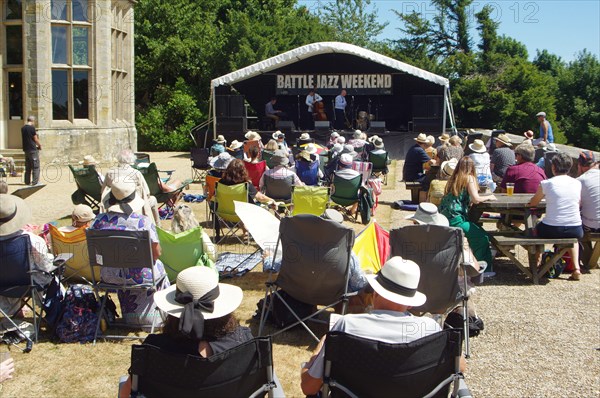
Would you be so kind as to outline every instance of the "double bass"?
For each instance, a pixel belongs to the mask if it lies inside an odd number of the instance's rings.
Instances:
[[[315,121],[328,121],[327,116],[324,109],[325,107],[323,102],[322,101],[318,101],[313,104],[313,117]]]

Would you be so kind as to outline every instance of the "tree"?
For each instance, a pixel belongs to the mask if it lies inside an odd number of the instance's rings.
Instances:
[[[515,58],[519,58],[524,60],[528,60],[528,53],[527,48],[524,44],[513,38],[509,37],[505,35],[501,35],[498,39],[495,53],[504,55]]]
[[[558,76],[564,68],[565,64],[559,56],[550,53],[545,49],[540,52],[538,49],[536,56],[533,61],[533,63],[539,70],[550,73],[554,77]]]
[[[329,3],[325,3],[319,15],[324,23],[330,27],[334,40],[354,44],[363,47],[373,47],[377,41],[377,37],[389,23],[380,23],[377,18],[378,10],[375,6],[370,7],[371,0],[336,0]]]
[[[480,34],[481,41],[478,47],[481,51],[484,62],[488,55],[494,53],[496,49],[498,39],[497,34],[497,30],[499,26],[499,23],[493,20],[491,16],[493,9],[490,5],[486,5],[480,12],[475,14],[478,24],[477,28]]]
[[[427,19],[423,18],[415,11],[409,14],[403,14],[395,10],[393,11],[401,21],[403,27],[397,28],[403,33],[402,37],[396,40],[391,40],[387,43],[390,50],[390,55],[402,61],[424,69],[431,70],[436,66],[435,62],[429,55],[433,42],[430,35],[431,29],[431,24]]]

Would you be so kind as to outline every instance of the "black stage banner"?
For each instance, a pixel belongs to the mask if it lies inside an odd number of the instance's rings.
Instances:
[[[342,89],[346,89],[349,95],[392,95],[392,74],[282,74],[276,76],[276,95],[306,95],[311,87],[315,87],[317,92],[321,95],[337,95]]]

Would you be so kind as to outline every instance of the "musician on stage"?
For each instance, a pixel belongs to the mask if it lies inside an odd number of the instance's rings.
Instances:
[[[270,101],[266,103],[265,108],[265,116],[270,119],[274,120],[274,121],[276,125],[279,120],[286,118],[286,114],[282,111],[280,110],[276,110],[274,107],[277,101],[277,97],[272,97]]]
[[[313,87],[308,93],[306,97],[305,104],[307,105],[308,109],[307,108],[306,123],[307,129],[314,129],[314,104],[323,100],[321,96],[320,96]]]
[[[347,103],[345,98],[346,94],[346,90],[342,89],[339,95],[335,97],[335,101],[334,105],[335,111],[335,129],[339,130],[343,130],[345,125],[345,110]]]

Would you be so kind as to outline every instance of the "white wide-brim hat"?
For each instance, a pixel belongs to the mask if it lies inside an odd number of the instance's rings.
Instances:
[[[499,134],[495,139],[498,141],[502,142],[503,144],[508,146],[511,147],[512,145],[511,139],[505,134]]]
[[[261,138],[260,134],[257,133],[253,131],[249,131],[245,134],[245,138],[248,140],[260,140]]]
[[[307,133],[302,133],[299,138],[299,140],[310,140],[311,138],[309,134]]]
[[[419,143],[428,143],[428,140],[426,135],[422,133],[420,133],[414,140]]]
[[[172,316],[179,318],[183,312],[185,305],[177,302],[176,297],[178,290],[184,293],[188,292],[192,294],[195,301],[218,286],[219,290],[219,295],[214,301],[214,308],[212,312],[201,310],[205,319],[214,319],[222,317],[231,313],[239,307],[243,299],[243,290],[237,286],[222,283],[218,283],[218,275],[213,269],[203,266],[193,266],[180,272],[177,277],[176,284],[165,289],[155,292],[153,296],[154,301],[158,308]]]
[[[473,143],[469,144],[469,148],[474,152],[479,153],[483,153],[487,151],[487,149],[483,141],[479,139],[475,139]]]
[[[135,181],[128,179],[118,179],[120,180],[113,181],[109,192],[103,198],[104,207],[107,212],[126,213],[122,205],[127,205],[131,208],[133,213],[140,213],[144,206],[145,202],[137,193],[137,186]],[[111,194],[118,203],[111,204]],[[128,201],[124,202],[122,201],[130,197],[132,198]]]
[[[318,150],[315,144],[311,143],[308,143],[304,148],[304,150],[310,154],[315,154],[317,151]]]
[[[229,164],[233,159],[233,158],[230,154],[226,152],[222,152],[217,156],[212,158],[209,162],[210,166],[216,169],[223,170],[227,168]]]
[[[242,143],[236,140],[233,140],[231,143],[229,148],[232,150],[236,150],[242,147],[243,145]]]
[[[22,199],[16,196],[7,194],[0,194],[0,236],[5,236],[13,234],[25,226],[31,220],[31,210],[28,204]]]
[[[406,216],[405,219],[414,220],[420,224],[445,226],[449,226],[449,221],[444,215],[440,214],[436,205],[432,203],[427,202],[423,202],[418,205],[417,211],[412,215]]]
[[[448,176],[452,176],[457,166],[458,162],[457,158],[452,158],[447,161],[442,162],[440,168],[444,174]]]
[[[85,166],[96,165],[97,163],[96,159],[91,155],[86,155],[82,158],[84,159],[78,163],[82,165]]]
[[[413,261],[404,259],[398,255],[389,259],[382,268],[376,275],[367,275],[367,280],[372,288],[381,296],[385,299],[398,304],[413,307],[417,307],[423,305],[426,301],[426,296],[417,290],[420,277],[420,267]]]
[[[275,141],[276,140],[278,139],[280,135],[285,137],[285,135],[279,130],[275,131],[272,135],[272,137]]]

